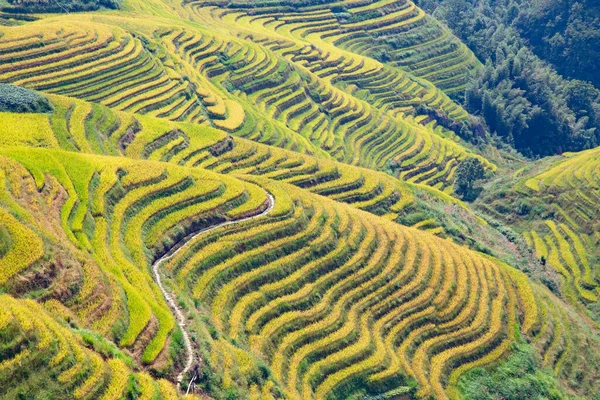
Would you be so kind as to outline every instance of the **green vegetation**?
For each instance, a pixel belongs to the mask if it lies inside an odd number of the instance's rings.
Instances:
[[[477,18],[487,26],[483,29],[489,28],[488,21],[494,20],[512,29],[526,41],[533,51],[543,60],[550,63],[564,76],[591,82],[597,87],[600,83],[599,75],[594,63],[598,56],[598,49],[595,45],[598,39],[598,17],[600,10],[596,2],[589,0],[568,0],[564,1],[546,0],[537,1],[509,0],[486,1],[481,4],[481,13],[477,12]],[[418,3],[430,11],[441,4],[444,10],[436,11],[435,15],[449,22],[452,27],[459,23],[463,27],[470,25],[467,17],[472,17],[472,0],[451,0],[419,0]],[[480,46],[490,45],[489,49],[493,49],[492,43],[479,42]],[[452,11],[459,11],[459,14],[450,15]],[[458,36],[463,36],[457,31]]]
[[[428,231],[441,237],[451,237],[459,242],[477,248],[482,246],[471,234],[472,228],[465,226],[471,224],[477,228],[486,230],[485,223],[475,217],[463,203],[436,189],[404,182],[386,174],[333,161],[318,160],[314,157],[263,145],[242,138],[232,137],[209,127],[201,128],[121,113],[121,117],[125,123],[117,122],[115,126],[100,127],[84,122],[112,113],[108,108],[92,108],[89,104],[71,101],[62,97],[52,96],[56,110],[67,108],[72,111],[67,124],[82,127],[79,137],[84,138],[77,146],[103,154],[118,154],[129,157],[164,161],[190,167],[200,167],[222,173],[257,175],[292,184],[307,190],[413,227]],[[50,119],[54,124],[43,147],[73,150],[75,141],[59,122],[64,117],[56,113]],[[456,224],[446,220],[443,209],[452,206],[458,208],[472,220],[467,224]],[[124,149],[120,148],[129,126],[139,126],[137,135]],[[29,144],[29,138],[23,133],[20,142],[16,141],[12,144]],[[52,140],[52,131],[57,141]],[[429,201],[421,200],[426,195]],[[465,241],[466,236],[472,237]],[[115,118],[107,117],[109,121]]]
[[[474,186],[476,181],[484,178],[485,172],[483,165],[477,158],[469,158],[462,161],[458,167],[456,173],[456,193],[463,196],[464,199],[472,199],[478,196],[474,191]]]
[[[498,365],[487,369],[481,368],[476,368],[464,375],[459,383],[459,389],[464,399],[473,400],[489,400],[501,398],[509,400],[532,399],[560,399],[564,398],[559,389],[558,384],[552,373],[542,370],[533,348],[523,341],[513,345],[512,352],[507,359]]]
[[[488,1],[458,0],[421,0],[417,2],[445,22],[486,64],[466,86],[464,103],[467,110],[483,117],[490,130],[526,156],[545,156],[591,148],[600,145],[600,90],[587,82],[562,78],[555,69],[567,76],[593,81],[598,85],[597,72],[593,65],[598,51],[595,38],[598,34],[598,6],[591,1],[538,1],[532,2],[516,0]],[[539,58],[545,54],[553,66]]]
[[[7,0],[11,7],[4,7],[4,11],[12,13],[65,13],[83,11],[93,11],[101,8],[118,9],[121,3],[121,0],[69,0],[65,1],[37,0]]]
[[[362,205],[348,195],[378,185],[391,185],[409,197],[400,197],[399,220],[428,231],[437,223],[426,220],[427,212],[416,218],[404,214],[403,208],[416,209],[418,202],[410,199],[411,190],[389,176],[330,162],[307,168],[314,161],[308,156],[260,145],[203,128],[201,136],[195,136],[193,127],[185,126],[166,141],[165,137],[174,124],[135,116],[141,129],[123,151],[125,156],[163,159],[163,163],[68,153],[55,150],[5,150],[5,155],[23,164],[41,186],[51,172],[80,202],[67,202],[57,221],[77,248],[92,248],[100,270],[113,276],[128,296],[128,305],[112,305],[100,319],[95,307],[83,306],[80,312],[81,325],[90,324],[101,332],[110,332],[120,325],[120,312],[129,315],[127,326],[114,339],[124,348],[145,348],[137,362],[151,364],[172,328],[155,331],[153,339],[142,332],[147,320],[164,318],[160,298],[151,299],[136,294],[143,282],[133,266],[145,264],[199,225],[183,225],[184,231],[170,229],[188,216],[220,208],[217,203],[206,195],[215,190],[209,179],[191,184],[194,174],[208,175],[200,166],[234,174],[241,171],[259,176],[250,179],[275,195],[275,208],[267,218],[198,237],[164,267],[177,283],[180,296],[194,298],[215,332],[206,344],[215,354],[205,373],[222,375],[220,383],[231,394],[251,390],[250,371],[258,368],[253,354],[265,355],[271,372],[259,381],[262,386],[277,380],[285,393],[296,391],[290,382],[299,382],[298,396],[306,397],[313,392],[319,397],[332,391],[345,398],[360,390],[372,394],[417,388],[423,396],[430,392],[439,395],[452,390],[460,371],[503,355],[513,336],[503,325],[501,308],[508,307],[507,322],[518,320],[528,333],[539,316],[531,297],[539,297],[542,314],[560,321],[567,317],[545,306],[545,292],[508,267],[490,261],[426,233],[403,231],[400,226],[357,210],[332,200],[318,200],[305,189],[333,196],[344,193],[350,204]],[[83,337],[93,350],[116,360],[131,361],[110,344],[87,332]],[[483,333],[456,337],[451,329],[431,337],[431,323],[441,318],[448,320],[441,326],[462,326]],[[557,345],[578,349],[585,343],[569,334],[581,323],[570,318]],[[430,366],[412,370],[415,381],[397,378],[397,368],[420,365],[425,356]],[[488,279],[464,279],[476,273],[475,264],[501,286],[475,288]],[[106,149],[121,142],[127,130],[117,126],[114,134],[103,143]],[[175,359],[182,348],[180,334],[174,329],[170,355]],[[233,208],[227,214],[243,208],[234,189],[229,196],[220,190],[220,198],[231,198]],[[102,289],[84,282],[79,302]],[[385,279],[400,259],[407,263],[389,283]],[[80,221],[90,212],[94,229],[85,234]],[[334,180],[312,181],[307,179],[337,170]],[[395,359],[394,345],[408,349],[412,342],[416,348]],[[219,243],[224,240],[244,249],[242,253],[233,252]],[[388,296],[406,298],[407,305],[396,308]],[[169,368],[159,365],[151,368],[160,376],[169,376]],[[169,151],[181,136],[190,138],[176,151]],[[382,336],[365,336],[366,322]],[[212,181],[235,183],[223,175],[212,174]],[[475,299],[498,293],[477,308]],[[371,247],[375,239],[389,241],[390,246]],[[440,345],[451,339],[463,344],[448,348]],[[516,313],[517,304],[528,304],[520,318]],[[352,184],[358,172],[364,189]],[[79,136],[85,139],[94,128],[90,125]],[[363,299],[347,311],[343,304]],[[358,331],[343,320],[360,322]],[[472,256],[472,266],[458,261]],[[172,166],[189,162],[196,168]],[[22,173],[14,165],[9,176]],[[267,168],[276,159],[280,169]],[[330,371],[318,380],[317,371]],[[362,305],[363,301],[370,303],[369,313]],[[119,251],[119,241],[128,251]],[[80,102],[77,106],[93,112]],[[340,290],[348,294],[338,299]],[[283,179],[298,187],[285,185]],[[215,394],[221,391],[210,385]],[[80,141],[81,147],[92,146]]]
[[[594,61],[599,55],[599,50],[594,44],[599,39],[598,24],[597,18],[600,11],[597,3],[589,0],[579,1],[570,0],[565,2],[546,1],[532,4],[520,10],[516,25],[524,37],[528,38],[536,53],[541,55],[555,66],[561,74],[584,81],[591,81],[597,88],[600,84],[600,76],[595,67]]]
[[[0,112],[25,113],[46,113],[52,111],[52,107],[48,99],[41,95],[30,90],[8,84],[0,83]]]
[[[4,226],[0,226],[0,257],[4,257],[5,256],[12,246],[12,239],[10,233],[6,227]]]

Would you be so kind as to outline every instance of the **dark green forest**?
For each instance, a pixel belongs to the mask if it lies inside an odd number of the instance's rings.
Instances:
[[[596,86],[600,86],[600,70],[596,67],[600,52],[600,2],[593,0],[546,0],[526,1],[521,0],[511,5],[506,18],[511,18],[518,12],[515,21],[515,25],[531,45],[536,54],[553,64],[561,74],[570,77],[590,81]],[[499,12],[504,7],[499,4],[497,8]]]
[[[491,131],[525,155],[533,157],[557,154],[567,151],[576,151],[598,146],[600,142],[600,92],[596,86],[600,80],[600,71],[593,66],[598,58],[598,48],[600,6],[592,1],[532,0],[418,0],[418,4],[444,22],[470,47],[485,65],[469,83],[464,94],[464,102],[469,111],[483,118]]]

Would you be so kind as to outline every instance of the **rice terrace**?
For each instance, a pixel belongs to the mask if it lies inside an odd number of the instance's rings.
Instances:
[[[0,399],[148,399],[379,400],[388,399],[600,399],[600,69],[600,6],[589,0],[0,0]]]

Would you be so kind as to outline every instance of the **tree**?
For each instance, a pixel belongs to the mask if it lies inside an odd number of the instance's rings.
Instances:
[[[495,133],[504,141],[526,156],[545,156],[582,150],[600,145],[600,91],[593,85],[600,83],[600,70],[594,64],[600,56],[600,0],[538,0],[534,1],[514,0],[417,0],[417,4],[426,6],[437,17],[442,19],[464,41],[480,60],[486,60],[485,65],[470,75],[464,94],[465,108],[472,114],[482,117],[491,133]],[[564,78],[559,72],[567,76],[593,81],[590,83]],[[465,131],[461,137],[472,138]],[[555,65],[546,63],[539,55]]]
[[[479,159],[475,158],[466,158],[461,162],[456,171],[455,188],[456,193],[463,196],[463,198],[469,200],[477,196],[474,190],[474,185],[477,180],[484,178],[485,172],[483,165]]]

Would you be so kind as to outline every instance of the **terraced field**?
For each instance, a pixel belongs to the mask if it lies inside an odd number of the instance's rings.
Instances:
[[[48,214],[51,200],[65,199],[45,225],[56,224],[73,245],[88,253],[94,262],[83,274],[73,318],[108,335],[125,315],[127,323],[117,343],[138,355],[143,363],[152,363],[160,355],[175,324],[146,266],[187,233],[227,218],[234,219],[260,212],[265,207],[267,191],[274,196],[274,209],[264,218],[250,219],[196,237],[161,267],[173,278],[179,295],[192,297],[217,331],[254,355],[265,359],[288,398],[326,398],[347,385],[360,385],[376,392],[412,390],[408,375],[417,381],[419,397],[450,395],[462,370],[496,359],[507,351],[514,335],[513,324],[520,323],[523,331],[544,340],[546,321],[539,313],[564,325],[562,331],[555,331],[549,348],[539,346],[548,362],[562,374],[584,373],[572,362],[564,363],[564,347],[577,349],[587,343],[569,332],[580,322],[545,304],[556,300],[516,270],[420,231],[403,227],[334,201],[317,197],[298,188],[261,177],[245,178],[258,186],[198,169],[189,169],[164,163],[132,161],[51,150],[16,148],[2,150],[4,171],[14,201],[24,205],[25,187],[40,188],[45,207],[27,212]],[[586,370],[582,379],[587,384],[597,378],[598,371]],[[126,294],[126,304],[119,300],[118,287]],[[224,354],[215,350],[215,365]]]
[[[597,267],[600,256],[597,250],[600,242],[600,225],[598,225],[598,202],[600,198],[600,151],[594,149],[582,153],[566,155],[566,160],[558,163],[548,170],[536,176],[524,180],[520,190],[527,193],[532,192],[534,197],[547,197],[553,206],[554,219],[543,221],[539,228],[530,233],[529,238],[539,257],[544,257],[547,261],[563,278],[563,284],[570,300],[574,303],[581,302],[586,305],[597,303],[600,295],[599,272]]]
[[[0,46],[4,62],[1,71],[3,81],[53,93],[54,92],[105,104],[115,109],[147,113],[158,116],[196,123],[201,123],[208,118],[206,107],[212,107],[212,116],[217,119],[227,120],[227,107],[221,98],[202,90],[198,91],[194,85],[176,72],[171,64],[161,62],[166,60],[167,54],[155,54],[158,50],[121,29],[101,24],[41,24],[41,26],[29,25],[11,30],[2,38]]]
[[[281,122],[339,160],[348,163],[377,169],[392,168],[405,179],[421,182],[446,180],[459,161],[467,155],[463,147],[430,129],[424,128],[411,116],[403,116],[404,112],[419,104],[425,104],[442,109],[458,120],[466,115],[463,110],[435,90],[427,91],[409,78],[381,65],[378,69],[370,69],[359,59],[345,62],[343,57],[330,59],[328,55],[307,45],[297,45],[292,42],[260,40],[261,46],[236,43],[223,52],[224,45],[219,37],[193,36],[185,31],[173,31],[162,39],[173,42],[172,51],[177,51],[192,64],[223,86],[236,89],[234,93],[256,106],[261,113]],[[330,84],[336,80],[357,89],[365,101]],[[391,85],[380,86],[377,82],[391,79]],[[377,110],[389,111],[384,114]]]
[[[393,343],[409,346],[415,335],[405,342],[400,340],[407,332],[407,326],[414,328],[436,321],[440,321],[440,328],[454,326],[465,318],[473,318],[468,299],[459,300],[442,287],[443,278],[454,272],[442,254],[434,254],[435,239],[430,236],[421,237],[414,231],[399,232],[396,225],[370,224],[368,216],[328,202],[307,204],[308,198],[298,205],[294,198],[303,195],[289,188],[285,190],[293,195],[285,201],[276,195],[276,206],[267,230],[255,224],[246,232],[233,232],[228,240],[247,250],[241,254],[212,243],[206,238],[191,246],[192,254],[184,253],[167,265],[181,282],[186,282],[191,294],[205,304],[216,328],[237,341],[246,337],[251,348],[269,359],[275,375],[292,398],[323,397],[338,385],[358,375],[385,386],[386,378],[391,378],[390,389],[396,388],[401,363],[416,365],[414,375],[420,378],[423,395],[435,390],[442,398],[444,392],[441,380],[447,371],[446,362],[463,354],[473,354],[467,345],[463,352],[446,344],[437,351],[450,357],[426,367],[436,359],[422,347],[417,347],[414,353],[397,355]],[[497,297],[489,296],[488,287],[469,291],[474,295],[471,306],[475,307],[475,292],[479,293],[481,307],[502,307],[508,300],[501,271],[477,259],[499,286]],[[481,325],[474,324],[471,337],[477,343],[503,337],[500,327],[501,311],[497,310],[497,325],[483,316],[488,312],[481,309]],[[441,289],[426,290],[421,286],[425,277]],[[434,337],[426,345],[435,347],[442,337]],[[310,365],[305,372],[299,366],[304,362]],[[424,356],[422,369],[415,361]],[[421,329],[425,337],[431,337],[432,332]],[[455,273],[468,274],[466,267]],[[250,232],[265,232],[258,237]],[[434,304],[443,312],[436,314]],[[473,277],[473,285],[482,282]],[[509,310],[506,319],[514,318]]]
[[[401,70],[326,44],[320,47],[292,38],[249,33],[243,20],[236,22],[236,30],[227,35],[216,35],[205,29],[173,27],[159,19],[157,25],[147,25],[137,22],[136,30],[120,28],[122,20],[105,17],[99,21],[65,24],[43,20],[19,28],[8,28],[0,42],[0,57],[13,62],[0,68],[0,80],[35,89],[101,103],[113,109],[195,124],[206,124],[260,142],[378,170],[389,170],[405,180],[430,185],[451,193],[454,172],[461,159],[473,155],[459,143],[454,133],[446,131],[434,121],[425,127],[420,123],[429,119],[414,115],[416,106],[423,105],[440,110],[451,118],[460,121],[467,117],[466,112],[433,85]],[[32,35],[33,31],[43,31],[43,36]],[[494,170],[495,166],[484,160],[488,168]],[[212,22],[230,26],[217,19]]]
[[[464,88],[468,71],[480,65],[472,52],[446,29],[409,0],[377,0],[373,1],[348,1],[343,3],[328,1],[300,9],[288,6],[283,2],[263,2],[264,7],[249,8],[247,2],[212,2],[212,9],[203,1],[193,1],[187,2],[189,8],[197,14],[225,20],[248,26],[253,32],[260,31],[259,27],[305,43],[322,43],[384,62],[396,70],[406,70],[415,76],[426,79],[447,93],[457,93]],[[217,8],[213,4],[226,4],[229,9]]]
[[[178,399],[178,394],[173,384],[166,380],[155,380],[149,374],[132,372],[130,359],[123,355],[119,358],[113,358],[107,361],[99,354],[87,348],[80,336],[67,329],[55,319],[57,315],[64,318],[70,314],[60,303],[51,300],[43,306],[33,300],[19,300],[3,294],[0,298],[0,328],[2,332],[3,357],[0,363],[0,369],[3,398],[15,398],[19,396],[18,385],[27,382],[30,389],[27,395],[34,396],[41,394],[43,388],[58,397],[67,396],[78,399],[88,398],[105,399],[115,399],[128,392],[128,386],[134,381],[138,386],[138,392],[145,398]],[[29,369],[33,369],[35,373],[23,373]],[[12,357],[5,357],[6,353],[12,353]]]
[[[591,234],[599,229],[595,215],[595,209],[598,199],[598,192],[600,185],[600,150],[593,149],[579,153],[568,153],[564,155],[565,160],[558,162],[550,169],[525,181],[523,190],[530,189],[542,195],[547,194],[552,195],[561,211],[559,215],[566,220],[570,219],[569,223]]]
[[[48,98],[54,110],[48,113],[0,113],[0,398],[150,399],[237,398],[243,399],[462,398],[460,380],[474,368],[500,368],[519,343],[528,345],[536,356],[523,375],[541,371],[556,381],[565,397],[594,398],[600,378],[600,362],[597,309],[600,294],[598,202],[600,198],[600,150],[570,155],[546,168],[547,159],[533,165],[532,171],[492,178],[520,180],[495,203],[469,205],[453,197],[456,169],[467,158],[479,158],[489,176],[498,168],[434,119],[443,118],[459,124],[471,118],[449,95],[459,97],[469,71],[480,65],[471,52],[442,26],[408,0],[371,0],[296,2],[125,0],[123,10],[6,20],[0,15],[0,81],[36,90]],[[514,216],[517,211],[530,215],[511,226],[528,241],[519,249],[521,237],[487,216]],[[436,111],[438,116],[419,115],[420,105]],[[552,204],[536,214],[531,210],[540,204]]]
[[[152,282],[145,266],[186,234],[211,221],[257,213],[266,205],[265,192],[229,178],[217,179],[213,174],[155,163],[137,163],[122,159],[114,159],[65,153],[21,149],[1,152],[21,163],[10,162],[4,172],[5,180],[12,182],[29,174],[33,179],[29,190],[43,187],[47,212],[56,207],[56,222],[64,230],[61,234],[79,249],[91,252],[99,269],[85,278],[80,289],[77,316],[102,334],[109,334],[124,312],[127,319],[127,329],[115,338],[122,347],[134,346],[142,353],[141,360],[145,363],[152,363],[163,349],[174,324],[171,314],[156,286]],[[19,271],[3,271],[3,283]],[[111,284],[99,291],[99,280],[106,279]],[[126,305],[121,301],[120,290],[127,296]],[[65,204],[53,204],[62,196]]]
[[[386,174],[273,147],[267,146],[242,138],[233,137],[211,128],[168,122],[121,112],[116,114],[108,108],[100,107],[58,96],[51,96],[56,112],[49,118],[34,115],[22,116],[21,124],[34,127],[38,131],[18,138],[11,135],[13,121],[8,120],[9,114],[0,115],[5,118],[7,130],[0,129],[0,139],[11,145],[29,145],[35,141],[39,146],[108,155],[123,155],[131,158],[156,160],[193,168],[198,167],[215,171],[220,173],[257,175],[292,184],[312,192],[397,221],[420,206],[416,204],[419,193],[426,194],[443,204],[456,205],[469,212],[464,204],[440,191],[398,180]],[[437,234],[444,234],[444,230],[439,221],[412,218],[411,224]],[[40,130],[47,133],[45,138],[38,138]],[[58,110],[70,110],[63,113]]]
[[[600,158],[598,148],[574,154],[568,154],[543,161],[540,166],[517,171],[512,182],[513,187],[497,199],[484,199],[477,207],[498,219],[504,219],[522,233],[526,241],[542,267],[558,278],[555,284],[549,285],[562,293],[566,300],[578,309],[595,327],[600,321],[600,316],[597,311],[600,298],[600,285],[598,244],[600,244],[600,225],[598,225],[598,205],[600,182]]]

